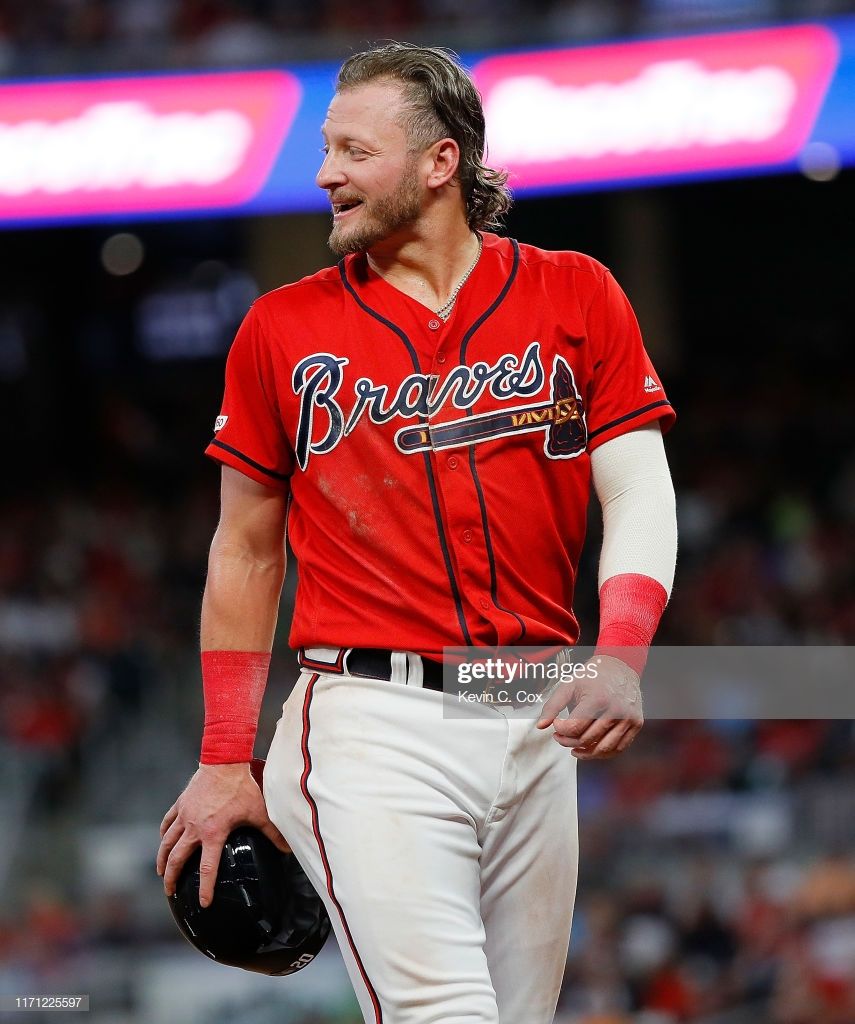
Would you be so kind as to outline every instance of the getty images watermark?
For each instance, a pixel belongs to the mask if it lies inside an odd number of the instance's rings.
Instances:
[[[444,688],[446,694],[455,698],[459,704],[491,704],[521,706],[541,704],[558,684],[593,679],[600,677],[602,658],[581,661],[574,659],[570,648],[556,652],[534,648],[526,650],[526,654],[497,653],[486,657],[484,649],[469,648],[470,658],[450,666],[446,663],[446,674],[450,669],[456,686]]]
[[[855,648],[844,646],[720,646],[688,647],[660,646],[651,649],[641,682],[644,717],[650,719],[855,719]],[[481,716],[486,707],[517,716],[538,717],[545,701],[560,686],[580,694],[597,680],[614,681],[616,669],[611,657],[620,662],[624,652],[631,663],[633,649],[608,648],[610,657],[601,657],[590,647],[561,648],[557,647],[466,647],[445,649],[443,660],[444,713],[447,718]]]

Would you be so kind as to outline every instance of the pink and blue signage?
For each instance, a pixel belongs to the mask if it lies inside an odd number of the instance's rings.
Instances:
[[[775,166],[796,157],[809,139],[838,64],[840,46],[834,33],[822,26],[791,27],[597,47],[581,50],[561,50],[490,57],[476,64],[475,75],[484,100],[491,159],[511,169],[519,188],[605,182]]]
[[[517,195],[641,185],[698,178],[793,171],[809,149],[819,147],[843,164],[855,162],[855,18],[831,22],[572,48],[467,56],[466,61],[484,98],[491,165],[508,168]],[[327,200],[313,182],[320,159],[320,126],[332,92],[334,65],[299,68],[28,82],[0,82],[0,224],[10,225],[324,209]]]
[[[236,209],[262,193],[301,103],[302,89],[297,76],[283,70],[137,78],[98,79],[58,83],[8,84],[0,86],[0,220],[88,218]]]

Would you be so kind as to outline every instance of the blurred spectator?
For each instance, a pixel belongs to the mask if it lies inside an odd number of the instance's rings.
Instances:
[[[342,0],[193,0],[47,0],[38,4],[9,0],[0,12],[0,73],[9,75],[181,65],[256,65],[315,56],[339,56],[343,46],[356,46],[373,39],[415,37],[433,42],[429,35],[441,30],[444,43],[459,46],[493,44],[575,42],[649,32],[676,31],[722,25],[829,16],[854,9],[853,0],[599,0],[479,0],[463,4],[445,0],[364,0],[359,5]]]

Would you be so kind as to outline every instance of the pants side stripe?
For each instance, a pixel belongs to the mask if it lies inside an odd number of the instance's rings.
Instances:
[[[301,746],[304,767],[300,782],[301,790],[310,807],[313,831],[317,842],[326,877],[327,890],[332,901],[337,910],[354,958],[373,1005],[375,1024],[383,1024],[382,1012],[378,996],[368,977],[365,967],[358,952],[342,908],[335,894],[332,873],[324,843],[320,831],[318,809],[315,801],[308,789],[308,780],[312,767],[309,749],[310,718],[309,713],[314,686],[319,677],[319,673],[314,673],[307,686],[302,713],[302,733]]]

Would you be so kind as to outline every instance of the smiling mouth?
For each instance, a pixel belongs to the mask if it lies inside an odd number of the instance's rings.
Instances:
[[[333,203],[332,208],[334,217],[338,217],[348,213],[362,205],[362,200],[353,200],[355,201],[340,203]]]

